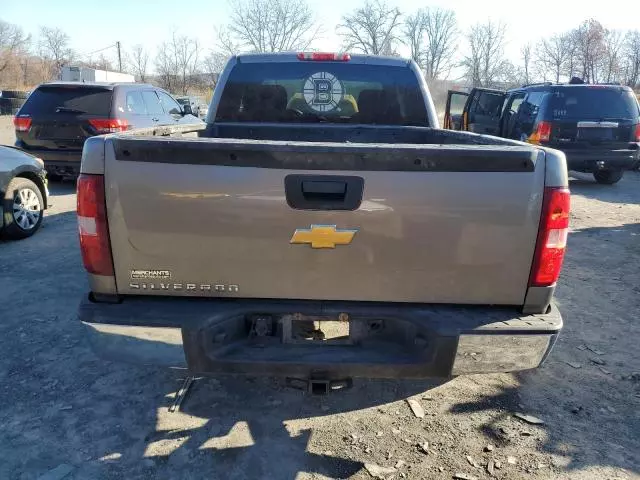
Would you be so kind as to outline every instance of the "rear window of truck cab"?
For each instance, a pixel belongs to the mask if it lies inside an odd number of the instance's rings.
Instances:
[[[272,63],[241,63],[234,66],[225,85],[216,115],[216,121],[223,122],[352,123],[398,125],[428,125],[425,103],[416,74],[407,66],[368,65],[330,62],[276,62]]]
[[[638,103],[633,93],[626,89],[619,87],[610,87],[598,85],[582,86],[560,88],[549,94],[545,117],[549,120],[619,120],[623,119],[636,120],[640,115]]]

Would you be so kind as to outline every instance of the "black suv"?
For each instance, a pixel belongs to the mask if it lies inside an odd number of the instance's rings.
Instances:
[[[151,85],[130,83],[100,83],[54,82],[40,85],[31,94],[14,118],[17,147],[44,160],[46,169],[51,178],[66,175],[74,175],[79,172],[82,149],[86,138],[97,135],[122,131],[130,129],[182,123],[203,123],[192,114],[189,107],[183,107],[167,92]]]
[[[524,86],[520,88],[504,91],[482,88],[473,88],[469,93],[449,91],[447,100],[444,123],[445,128],[499,136],[555,148],[565,153],[569,170],[592,173],[598,183],[613,184],[621,179],[625,171],[636,167],[640,161],[640,107],[632,90],[625,86],[605,84],[558,84],[545,83]]]

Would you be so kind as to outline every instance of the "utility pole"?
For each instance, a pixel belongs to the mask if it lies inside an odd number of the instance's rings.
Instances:
[[[121,51],[121,45],[119,41],[116,42],[116,43],[118,58],[119,72],[122,72],[122,68]]]

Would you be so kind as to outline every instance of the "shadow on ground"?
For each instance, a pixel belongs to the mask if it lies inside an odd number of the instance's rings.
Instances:
[[[164,429],[151,432],[141,441],[124,450],[121,460],[126,467],[121,471],[131,473],[131,468],[136,469],[144,455],[152,459],[161,472],[163,465],[181,463],[185,474],[195,476],[197,471],[206,472],[216,478],[295,479],[299,473],[317,474],[336,479],[350,478],[363,468],[363,463],[337,454],[344,439],[334,435],[332,446],[327,444],[325,453],[311,453],[308,448],[315,428],[297,430],[288,424],[300,418],[315,418],[317,424],[321,424],[325,416],[373,407],[405,398],[410,395],[427,391],[439,383],[435,382],[388,382],[372,381],[356,382],[354,389],[323,397],[317,397],[283,388],[280,379],[228,377],[218,379],[202,379],[195,383],[181,413],[163,413]],[[173,430],[171,426],[173,420],[182,419],[183,413],[196,418],[197,427]],[[159,409],[165,410],[172,401],[167,398]]]

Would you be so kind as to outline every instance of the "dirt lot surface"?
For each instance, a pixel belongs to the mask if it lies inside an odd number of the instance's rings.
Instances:
[[[1,115],[0,118],[0,145],[4,144],[9,145],[13,145],[14,141],[15,141],[14,128],[12,120],[12,116]]]
[[[76,316],[76,306],[87,288],[79,256],[74,211],[73,183],[52,184],[53,206],[36,236],[19,242],[0,242],[0,475],[2,479],[200,478],[223,479],[280,479],[371,478],[372,464],[390,469],[378,478],[415,479],[490,478],[486,464],[492,462],[495,479],[603,479],[640,478],[640,360],[638,316],[640,297],[640,174],[630,173],[615,187],[598,186],[587,175],[572,182],[573,198],[572,237],[557,299],[565,318],[565,328],[546,366],[532,372],[461,377],[447,382],[356,381],[352,390],[317,398],[284,387],[283,381],[264,378],[221,378],[199,380],[194,385],[180,413],[166,411],[181,383],[182,373],[154,368],[142,368],[98,360],[90,351]],[[415,417],[404,399],[413,397],[425,411],[424,419]],[[513,416],[518,411],[544,420],[543,425],[531,425]]]

